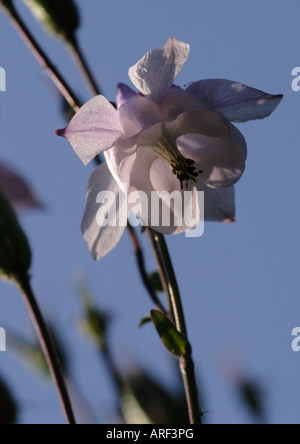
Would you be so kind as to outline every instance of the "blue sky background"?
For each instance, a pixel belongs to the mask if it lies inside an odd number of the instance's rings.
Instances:
[[[237,224],[207,224],[204,237],[197,239],[187,239],[183,236],[168,238],[182,292],[191,341],[205,399],[204,408],[209,411],[207,421],[211,423],[247,423],[250,417],[237,400],[226,368],[235,363],[262,383],[266,396],[270,423],[299,423],[300,380],[300,355],[291,351],[292,328],[300,326],[299,226],[300,222],[298,170],[300,161],[299,131],[300,115],[300,94],[291,91],[292,69],[300,65],[299,44],[300,4],[298,0],[281,1],[257,0],[246,2],[235,0],[191,1],[168,0],[147,2],[112,0],[107,2],[77,0],[82,16],[82,25],[79,34],[83,48],[107,97],[113,101],[118,81],[129,83],[127,70],[149,50],[162,45],[170,35],[191,44],[191,55],[175,83],[182,85],[204,78],[225,78],[238,81],[273,94],[284,93],[285,99],[269,119],[239,125],[248,143],[249,154],[246,173],[237,186]],[[5,16],[0,13],[0,65],[7,71],[7,93],[0,93],[0,159],[9,162],[28,177],[41,198],[48,206],[48,211],[28,213],[21,218],[34,252],[33,285],[41,305],[63,335],[71,356],[73,377],[101,422],[113,420],[114,400],[105,371],[94,350],[78,333],[76,327],[81,312],[74,288],[74,275],[81,270],[85,272],[100,306],[113,311],[115,321],[112,333],[113,346],[119,362],[125,369],[139,364],[150,370],[171,388],[174,380],[172,364],[151,325],[139,330],[137,326],[140,319],[152,308],[138,276],[131,245],[126,235],[114,252],[97,264],[93,263],[79,230],[85,196],[85,186],[93,167],[84,167],[68,145],[54,135],[54,130],[65,125],[50,83]],[[20,421],[26,423],[64,423],[52,386],[38,379],[9,351],[0,355],[0,374],[6,377],[22,407]],[[20,1],[16,1],[25,19],[40,42],[83,100],[88,99],[89,95],[63,46],[43,32]],[[31,336],[31,326],[18,292],[10,284],[1,283],[0,288],[0,326],[13,330],[27,338]],[[155,267],[148,252],[149,271]]]

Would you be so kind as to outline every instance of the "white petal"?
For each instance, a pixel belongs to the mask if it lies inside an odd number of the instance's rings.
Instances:
[[[122,128],[119,119],[119,114],[105,97],[101,96],[97,96],[85,104],[76,114],[66,129],[57,131],[56,134],[67,138],[72,145],[74,150],[84,164],[88,164],[95,156],[111,147],[122,132]]]
[[[106,164],[104,163],[97,168],[92,174],[88,184],[85,209],[81,227],[84,239],[94,259],[98,260],[102,258],[112,251],[119,242],[126,227],[118,224],[119,214],[123,214],[123,219],[127,220],[127,212],[125,199],[121,200],[123,204],[119,205],[119,194],[121,192],[117,183],[112,176]],[[97,195],[103,191],[108,191],[114,194],[117,199],[116,226],[112,226],[108,225],[104,227],[99,224],[99,210],[101,210],[102,205],[97,202]]]
[[[203,106],[199,100],[196,96],[188,92],[177,86],[173,85],[166,94],[161,105],[162,113],[164,117],[171,116],[177,116],[187,110],[193,108],[203,108]]]
[[[219,113],[214,111],[202,108],[193,108],[195,109],[190,109],[180,114],[170,122],[166,122],[165,126],[173,137],[175,139],[186,134],[192,133],[199,134],[214,138],[219,137],[227,137],[231,130],[231,125],[225,117]]]
[[[108,150],[104,153],[107,165],[112,175],[117,183],[118,183],[119,187],[125,191],[124,185],[128,186],[130,181],[131,176],[131,172],[132,166],[135,160],[136,154],[136,148],[132,147],[126,148],[127,147],[122,147],[117,144],[117,145]]]
[[[120,120],[125,136],[129,137],[139,133],[149,127],[162,120],[162,115],[160,110],[158,106],[154,101],[147,97],[143,97],[137,94],[137,95],[130,97],[126,102],[122,104],[119,110]]]
[[[192,134],[180,137],[177,141],[178,148],[184,157],[195,160],[197,168],[202,171],[200,179],[210,187],[215,188],[220,188],[232,186],[240,179],[245,169],[245,165],[247,154],[247,149],[245,140],[241,133],[231,124],[227,136],[219,137],[210,137],[199,134]]]
[[[168,90],[177,76],[188,57],[190,49],[190,46],[171,37],[163,47],[153,50],[148,53],[134,66],[129,71],[129,76],[133,84],[137,87],[139,91],[146,95],[150,95],[156,100],[162,97]]]
[[[203,182],[199,181],[196,188],[200,191],[204,191],[205,203],[205,221],[226,222],[234,222],[235,218],[235,191],[234,187],[225,188],[219,189],[214,189],[206,186]]]

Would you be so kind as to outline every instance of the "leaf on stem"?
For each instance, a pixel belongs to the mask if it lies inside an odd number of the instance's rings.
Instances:
[[[149,323],[153,321],[152,320],[149,316],[144,316],[146,317],[142,318],[139,324],[139,328],[140,328]]]
[[[181,357],[187,354],[190,350],[190,345],[186,337],[179,332],[171,321],[161,312],[156,310],[151,310],[151,319],[165,347],[174,355],[178,357]]]

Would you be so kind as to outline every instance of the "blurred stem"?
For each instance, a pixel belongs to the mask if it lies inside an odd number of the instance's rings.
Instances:
[[[52,63],[48,57],[32,35],[15,8],[10,1],[7,6],[6,2],[0,2],[4,8],[6,12],[14,26],[37,60],[40,64],[46,71],[58,89],[65,98],[70,105],[74,110],[74,111],[78,111],[80,107],[80,103],[75,94],[67,84],[56,68]]]
[[[56,387],[63,410],[68,424],[75,425],[76,423],[69,395],[67,389],[65,380],[56,354],[45,322],[35,298],[30,282],[29,274],[23,274],[25,275],[15,276],[15,281],[22,294],[38,336],[44,353],[54,382]]]
[[[74,59],[77,64],[80,71],[92,95],[97,95],[101,94],[101,90],[98,85],[92,72],[89,67],[89,66],[85,57],[75,36],[74,36],[72,40],[68,42],[68,46],[71,53]]]
[[[155,232],[150,228],[148,228],[148,232],[153,251],[159,267],[164,288],[171,305],[177,330],[188,338],[186,324],[179,288],[169,252],[164,236],[162,234]],[[202,416],[199,404],[198,391],[195,374],[194,363],[192,357],[192,349],[180,358],[180,368],[184,384],[188,407],[190,420],[191,424],[202,424],[201,417]]]
[[[108,346],[106,345],[103,347],[101,347],[101,354],[106,366],[108,373],[115,388],[116,393],[119,397],[122,395],[123,389],[123,382],[121,377],[116,366],[110,350]]]

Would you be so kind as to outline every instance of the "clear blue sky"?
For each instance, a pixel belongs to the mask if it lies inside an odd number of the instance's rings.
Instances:
[[[282,93],[286,96],[277,111],[267,120],[238,125],[248,141],[249,155],[246,172],[237,187],[237,224],[207,224],[204,238],[188,240],[183,236],[168,239],[182,291],[191,340],[205,398],[205,409],[209,411],[207,420],[212,423],[246,423],[250,418],[237,401],[223,366],[234,361],[260,380],[267,394],[270,423],[299,423],[300,380],[300,355],[291,351],[292,328],[300,326],[299,228],[300,224],[298,169],[300,161],[299,131],[300,115],[300,94],[291,90],[291,69],[300,65],[299,44],[300,4],[298,0],[281,1],[257,0],[246,2],[235,0],[191,1],[167,0],[146,2],[113,0],[106,2],[80,0],[83,25],[79,31],[82,45],[107,97],[113,101],[118,81],[129,83],[127,71],[145,52],[163,44],[170,35],[191,44],[191,55],[176,82],[181,85],[203,78],[225,78],[238,81],[274,94]],[[73,276],[79,270],[85,271],[100,305],[114,312],[113,342],[120,364],[127,368],[134,364],[142,364],[171,386],[170,375],[173,366],[150,325],[139,331],[136,325],[151,307],[137,273],[131,246],[126,236],[114,252],[98,264],[93,263],[82,239],[79,227],[84,203],[85,187],[92,167],[84,167],[69,146],[54,136],[54,130],[64,125],[49,81],[4,16],[0,13],[0,65],[7,71],[7,93],[0,93],[0,159],[10,162],[26,175],[48,207],[47,212],[27,214],[21,218],[34,252],[33,283],[41,305],[63,335],[73,359],[73,376],[101,421],[108,422],[113,414],[114,403],[106,375],[92,347],[77,333],[76,326],[81,311],[73,287]],[[0,372],[9,381],[22,405],[21,421],[27,423],[64,422],[52,387],[38,380],[9,352],[0,354]],[[27,22],[43,46],[84,101],[89,96],[62,45],[42,32],[21,2],[17,2]],[[3,283],[0,287],[0,326],[11,328],[25,337],[30,336],[31,328],[19,294],[13,287]],[[149,270],[155,267],[149,252],[148,258]]]

